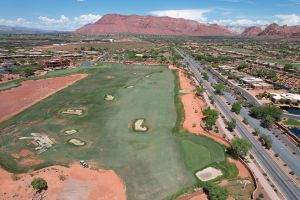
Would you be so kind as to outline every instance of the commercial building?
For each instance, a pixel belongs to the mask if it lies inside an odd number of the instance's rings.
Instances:
[[[248,77],[241,78],[241,80],[245,83],[249,85],[254,89],[270,89],[274,87],[271,84],[267,83],[264,81],[262,79],[250,76]]]
[[[293,103],[295,103],[300,102],[300,96],[299,94],[287,93],[281,94],[275,93],[271,93],[272,99],[275,102],[277,102],[281,100],[282,99],[287,99],[291,101]]]
[[[68,59],[51,59],[53,60],[40,61],[39,64],[43,65],[44,68],[50,68],[65,67],[70,65],[70,60]]]

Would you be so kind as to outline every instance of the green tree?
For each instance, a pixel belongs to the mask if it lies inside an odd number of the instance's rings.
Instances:
[[[272,140],[270,135],[262,134],[261,133],[260,140],[261,142],[263,146],[264,146],[268,149],[270,149],[272,146]]]
[[[214,86],[215,92],[217,94],[221,95],[225,86],[223,85],[225,84],[219,83]]]
[[[232,131],[236,128],[236,120],[235,119],[231,119],[233,120],[229,121],[226,123],[228,127],[227,127],[229,131],[233,132]]]
[[[270,127],[274,121],[277,121],[281,119],[282,113],[283,113],[281,108],[277,106],[273,105],[264,105],[260,106],[253,106],[250,110],[250,114],[254,117],[258,119],[261,119],[262,125],[266,127]]]
[[[234,138],[231,143],[231,148],[233,153],[235,157],[241,156],[242,157],[246,156],[248,152],[251,148],[252,146],[249,142],[248,140],[240,138]]]
[[[232,105],[232,109],[231,110],[237,114],[241,114],[240,113],[241,108],[242,108],[240,103],[236,102],[233,104]]]
[[[255,128],[253,134],[253,135],[257,136],[260,135],[260,129],[259,128]]]
[[[197,87],[196,91],[197,95],[201,95],[205,92],[205,88],[201,85]]]
[[[206,72],[202,72],[202,75],[204,80],[208,80],[209,78],[208,74]]]
[[[205,117],[205,125],[207,129],[211,130],[212,128],[215,124],[218,117],[218,112],[216,110],[209,108],[208,108],[204,110],[203,113]]]
[[[275,120],[271,115],[267,115],[263,120],[262,118],[262,125],[267,128],[270,128]]]
[[[47,189],[48,185],[47,187],[47,183],[45,179],[41,178],[34,178],[32,182],[31,183],[32,187],[36,190],[41,191],[39,190]]]

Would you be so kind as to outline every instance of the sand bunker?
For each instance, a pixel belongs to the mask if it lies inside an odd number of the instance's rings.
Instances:
[[[0,122],[4,121],[21,112],[38,102],[55,93],[60,90],[65,88],[73,84],[79,80],[88,76],[87,74],[77,74],[63,77],[49,78],[37,80],[33,80],[23,81],[21,86],[0,92],[0,103],[1,101],[0,108],[1,112],[0,113]]]
[[[218,177],[219,176],[223,175],[222,171],[218,169],[211,167],[209,167],[205,169],[197,172],[196,175],[199,180],[203,181],[207,181],[212,180]]]
[[[83,146],[87,143],[86,142],[81,140],[77,138],[73,138],[69,140],[68,139],[68,143],[69,143],[75,146]]]
[[[107,94],[107,96],[106,94],[104,98],[106,101],[110,101],[114,100],[114,96],[112,95]]]
[[[79,109],[69,109],[67,110],[66,110],[62,112],[63,114],[78,115],[79,116],[83,114],[83,110]]]
[[[106,76],[106,79],[114,79],[114,76]]]
[[[148,127],[143,124],[145,120],[146,119],[139,119],[134,122],[134,127],[133,127],[135,131],[142,132],[146,132],[148,129]]]
[[[69,130],[65,130],[64,133],[66,135],[70,135],[74,134],[78,132],[76,129],[67,129]]]
[[[193,93],[195,91],[193,90],[179,90],[179,93],[182,94],[186,94]]]
[[[46,135],[45,135],[38,133],[31,133],[31,137],[21,137],[18,139],[25,140],[31,140],[34,142],[31,142],[37,146],[35,149],[37,152],[39,154],[44,152],[51,147],[55,143]]]
[[[126,88],[131,89],[129,88],[134,88],[134,86],[129,86]]]

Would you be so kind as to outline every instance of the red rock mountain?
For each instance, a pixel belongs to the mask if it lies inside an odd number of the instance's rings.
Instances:
[[[300,38],[300,26],[288,26],[286,25],[282,26],[277,25],[279,24],[274,23],[267,26],[265,30],[258,34],[258,36],[275,37],[293,38]]]
[[[262,32],[262,29],[259,27],[253,26],[248,28],[247,28],[240,34],[243,36],[247,36],[254,37],[258,35],[258,34]]]
[[[204,24],[191,20],[182,19],[166,17],[145,16],[131,15],[127,15],[109,14],[104,16],[95,23],[87,25],[75,31],[75,33],[82,34],[95,35],[99,35],[109,33],[129,33],[133,34],[156,35],[171,35],[178,36],[176,35],[197,36],[223,36],[232,35],[232,33],[227,29],[221,26],[213,24],[213,25]]]

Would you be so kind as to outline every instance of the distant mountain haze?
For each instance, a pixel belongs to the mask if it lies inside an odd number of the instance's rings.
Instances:
[[[10,26],[0,25],[0,34],[41,34],[52,33],[56,33],[59,31],[53,31],[40,29],[27,27],[15,26]]]

